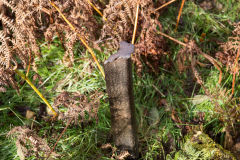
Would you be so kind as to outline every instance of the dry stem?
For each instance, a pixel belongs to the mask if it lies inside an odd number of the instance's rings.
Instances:
[[[155,12],[163,8],[172,3],[176,1],[177,0],[172,0],[164,4],[156,9],[155,8]]]
[[[240,48],[239,47],[235,61],[235,65],[233,77],[232,86],[232,94],[231,92],[232,96],[234,93],[235,81],[236,73],[238,70],[238,60],[240,52]]]
[[[91,54],[98,67],[104,78],[105,78],[105,76],[104,72],[97,59],[95,55],[93,50],[92,50],[81,36],[81,35],[77,33],[78,36],[81,41],[89,51]],[[50,0],[50,3],[59,13],[65,21],[70,27],[75,33],[76,31],[76,29],[68,20],[62,13],[58,7],[52,2]]]
[[[63,135],[66,131],[68,127],[73,119],[72,117],[71,119],[69,119],[67,124],[64,129],[61,133],[53,147],[50,152],[46,159],[47,160],[50,156],[51,154],[54,150],[57,144]]]
[[[166,37],[171,40],[185,47],[187,47],[187,44],[184,43],[166,34],[162,32],[158,31],[157,33],[165,37]]]
[[[212,63],[219,71],[220,72],[219,79],[218,83],[220,84],[222,79],[222,73],[221,69],[218,64],[218,63],[215,59],[208,55],[202,52],[199,53],[202,55]],[[169,38],[171,40],[185,47],[189,48],[190,47],[186,44],[166,34],[159,31],[158,30],[158,34],[160,34],[165,37]]]
[[[139,5],[139,0],[137,3],[136,15],[135,19],[134,30],[132,40],[132,44],[134,44],[136,34],[137,26],[138,19]]]
[[[103,16],[103,15],[99,9],[92,3],[91,4],[90,0],[87,0],[88,3],[98,12],[100,16],[102,16],[105,21],[107,21],[107,18]]]
[[[27,78],[24,74],[17,70],[15,70],[16,73],[30,85],[33,89],[39,96],[46,104],[50,109],[53,113],[55,118],[57,115],[57,114],[50,104],[49,103],[44,97],[41,93],[34,85],[28,78],[28,76]]]
[[[27,70],[26,77],[28,77],[31,66],[31,54],[29,54],[29,62]]]
[[[182,0],[181,6],[179,12],[177,19],[177,23],[176,26],[175,31],[177,31],[178,26],[180,19],[180,18],[182,11],[185,1],[186,0]]]

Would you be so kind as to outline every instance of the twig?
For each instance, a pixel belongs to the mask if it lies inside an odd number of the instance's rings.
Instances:
[[[175,30],[176,32],[178,27],[178,26],[180,19],[180,18],[182,11],[185,1],[186,0],[182,0],[181,6],[178,14],[176,27]]]
[[[187,47],[187,44],[184,43],[166,34],[159,31],[157,33],[163,36],[168,38],[173,41],[185,47]]]
[[[172,0],[164,4],[156,9],[155,8],[155,12],[163,8],[172,3],[176,1],[177,0]]]
[[[139,0],[138,0],[137,5],[136,14],[135,19],[134,30],[132,40],[132,44],[134,44],[136,34],[138,19],[139,5]]]
[[[240,52],[240,48],[238,48],[237,56],[236,57],[235,61],[235,65],[233,77],[232,86],[232,91],[231,95],[233,95],[234,94],[235,82],[236,73],[238,69],[238,60]]]
[[[216,60],[210,56],[202,52],[200,54],[202,55],[212,63],[219,71],[220,72],[218,84],[221,84],[222,78],[222,73],[221,69],[218,64]]]
[[[31,66],[31,52],[29,55],[29,62],[27,70],[26,77],[28,77]]]
[[[89,1],[91,0],[87,0],[88,3],[98,12],[100,16],[102,16],[105,21],[107,21],[107,18],[105,18],[99,9],[91,2]]]
[[[22,73],[18,70],[15,70],[16,73],[29,84],[32,88],[39,96],[45,103],[50,109],[53,113],[55,118],[57,115],[56,111],[55,111],[49,103],[44,97],[41,93],[34,85],[29,79],[28,77],[27,77]]]
[[[8,109],[12,111],[15,115],[23,124],[24,126],[25,124],[25,123],[16,112],[12,109],[10,108],[12,107],[8,107]]]
[[[203,63],[197,60],[196,59],[196,64],[197,64],[202,67],[207,67],[209,65],[204,63]]]
[[[153,84],[152,85],[153,87],[162,97],[167,97],[157,88],[158,87]]]
[[[36,116],[34,116],[34,117],[31,124],[31,131],[33,128],[34,122],[36,118]]]
[[[97,59],[95,55],[93,50],[92,50],[81,36],[78,32],[77,34],[78,36],[81,41],[89,51],[91,54],[98,67],[104,78],[105,78],[105,76],[104,72]],[[76,28],[70,23],[60,10],[54,3],[50,1],[50,4],[57,10],[64,20],[70,27],[74,32],[76,32]]]
[[[61,133],[53,147],[47,157],[46,160],[50,157],[51,154],[54,150],[59,141],[63,135],[66,131],[68,127],[73,119],[74,118],[72,118],[68,120],[67,124],[64,129]]]

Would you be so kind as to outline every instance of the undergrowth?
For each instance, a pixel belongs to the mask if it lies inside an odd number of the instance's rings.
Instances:
[[[163,59],[162,57],[163,65],[158,67],[159,73],[149,72],[148,64],[143,64],[143,73],[140,77],[134,64],[133,72],[135,103],[138,123],[140,159],[161,159],[183,157],[178,155],[194,149],[184,137],[189,131],[200,131],[208,134],[213,140],[221,145],[226,149],[231,150],[231,146],[226,145],[226,139],[231,139],[225,135],[230,134],[235,138],[239,138],[238,99],[240,94],[239,79],[236,78],[236,86],[233,99],[229,102],[227,99],[231,90],[231,84],[233,79],[233,75],[223,68],[223,79],[221,85],[218,84],[219,72],[217,69],[201,56],[199,60],[207,65],[204,67],[197,66],[205,85],[212,95],[218,96],[217,106],[205,92],[204,89],[196,82],[189,66],[182,74],[179,71],[177,60],[178,52],[183,47],[165,38],[163,38],[168,48]],[[29,77],[49,102],[52,106],[57,96],[64,91],[86,95],[89,100],[94,92],[100,93],[99,107],[97,115],[97,119],[92,118],[91,120],[78,124],[80,125],[71,124],[58,142],[54,152],[64,159],[110,159],[113,153],[107,150],[102,149],[103,145],[111,142],[110,131],[110,114],[104,79],[94,63],[90,54],[82,46],[78,41],[74,46],[72,59],[63,59],[64,55],[64,49],[58,36],[54,37],[51,43],[40,40],[38,42],[41,52],[41,57],[36,57],[35,61],[37,68],[37,72],[30,71]],[[239,1],[235,0],[226,1],[222,0],[217,1],[223,5],[222,10],[205,10],[198,6],[198,1],[187,1],[185,3],[178,31],[174,32],[179,3],[175,3],[164,9],[159,17],[163,32],[183,42],[193,40],[206,53],[214,57],[218,49],[219,43],[225,43],[232,34],[233,27],[232,23],[239,21],[239,15],[240,5]],[[30,127],[34,123],[34,128],[39,137],[45,138],[51,149],[66,125],[63,121],[46,121],[42,119],[28,120],[15,109],[18,107],[28,107],[38,115],[40,106],[43,102],[33,91],[28,84],[16,76],[17,83],[19,87],[19,93],[12,88],[8,88],[5,93],[0,93],[0,155],[1,159],[20,159],[17,155],[17,148],[15,144],[16,139],[7,136],[9,131],[16,126],[26,125]],[[96,56],[101,63],[105,61],[110,54],[104,47],[102,51],[95,50]],[[30,156],[26,159],[36,159],[36,157]],[[201,153],[194,150],[195,158],[198,158],[195,153]],[[229,111],[234,108],[235,114]],[[89,115],[86,113],[85,118]]]

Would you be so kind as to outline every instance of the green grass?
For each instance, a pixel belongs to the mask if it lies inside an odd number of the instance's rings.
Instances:
[[[176,57],[181,46],[167,39],[169,49],[169,54],[168,59],[175,63],[171,69],[167,70],[160,67],[161,72],[157,75],[153,75],[145,72],[142,77],[138,77],[134,71],[134,87],[135,103],[139,128],[139,133],[141,159],[156,159],[167,156],[169,154],[174,157],[175,152],[181,148],[183,137],[181,130],[171,118],[171,109],[176,110],[178,116],[184,123],[191,122],[201,112],[205,113],[203,132],[212,133],[212,138],[218,134],[223,135],[223,129],[230,122],[220,122],[219,118],[221,115],[215,111],[215,105],[208,101],[193,106],[191,99],[196,95],[204,95],[203,89],[196,83],[191,75],[191,71],[187,71],[181,74],[177,70]],[[98,114],[99,121],[91,123],[84,127],[71,125],[60,140],[55,150],[64,159],[110,159],[110,154],[100,149],[101,145],[109,142],[110,120],[110,114],[106,91],[105,82],[101,74],[89,53],[85,51],[81,45],[77,43],[74,53],[75,63],[72,67],[64,66],[62,59],[64,55],[64,51],[56,36],[54,42],[48,46],[45,42],[41,43],[41,47],[42,59],[36,59],[37,70],[42,79],[43,84],[39,84],[39,79],[33,82],[52,105],[57,95],[63,91],[74,92],[79,92],[88,96],[95,91],[102,91],[104,94],[100,101],[100,106]],[[217,45],[215,39],[224,42],[231,33],[232,27],[227,20],[234,22],[238,20],[239,2],[232,0],[227,2],[223,0],[219,0],[224,6],[223,12],[217,11],[205,11],[191,1],[187,1],[184,7],[182,17],[183,24],[179,25],[178,32],[174,32],[178,7],[172,5],[161,15],[159,20],[163,26],[163,31],[168,34],[182,41],[185,35],[189,35],[205,53],[213,55],[217,49]],[[0,93],[0,102],[2,102],[0,109],[0,153],[1,159],[19,159],[16,154],[15,140],[6,137],[9,130],[15,126],[23,125],[23,123],[29,124],[25,118],[19,115],[10,117],[8,115],[9,109],[3,107],[10,107],[13,111],[15,106],[28,106],[33,110],[37,112],[42,101],[32,89],[17,76],[20,92],[19,96],[14,90],[10,89],[5,93]],[[59,135],[65,126],[62,122],[57,121],[52,123],[39,120],[39,124],[36,124],[39,129],[38,135],[46,138],[51,148],[57,140],[51,137],[53,133]],[[207,88],[213,93],[215,92],[219,73],[217,69],[212,66],[207,68],[198,68]],[[157,109],[159,123],[153,127],[149,123],[149,113],[153,107]],[[232,76],[225,71],[224,72],[222,85],[216,88],[224,88],[231,89]],[[107,59],[110,53],[103,53],[96,51],[100,63]],[[171,139],[174,143],[174,149],[170,149],[170,153],[165,149]],[[206,33],[206,39],[201,43],[199,39],[202,33]],[[230,104],[225,104],[224,99],[220,106],[227,110]],[[166,100],[167,105],[160,105],[159,102],[162,99]],[[239,86],[236,86],[235,96],[239,96]],[[29,78],[32,79],[35,73],[31,70]],[[196,124],[190,124],[198,129],[200,127]],[[206,63],[210,63],[206,60],[202,59]],[[181,127],[187,124],[180,124]],[[238,5],[232,5],[233,2]]]

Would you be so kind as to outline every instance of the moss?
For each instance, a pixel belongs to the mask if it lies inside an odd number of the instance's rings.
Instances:
[[[191,133],[186,136],[183,144],[181,150],[176,153],[175,152],[174,158],[172,158],[169,156],[167,156],[167,159],[170,160],[172,159],[177,160],[184,160],[188,159],[195,160],[216,160],[214,159],[221,160],[236,160],[236,159],[230,152],[226,150],[220,145],[214,142],[208,135],[203,133],[199,131],[200,132],[195,133]]]

